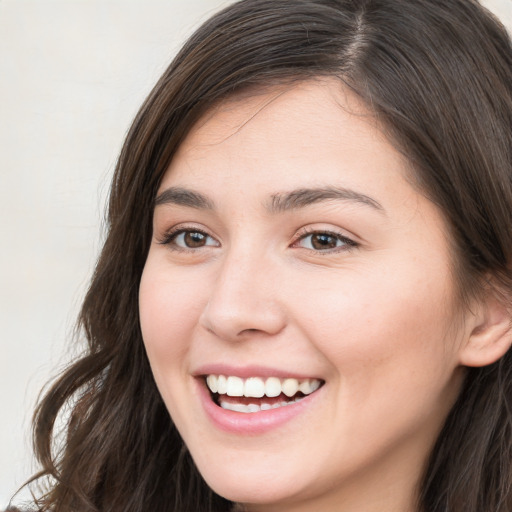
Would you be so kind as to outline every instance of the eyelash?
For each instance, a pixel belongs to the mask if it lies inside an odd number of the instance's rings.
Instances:
[[[343,245],[333,248],[322,250],[304,247],[303,248],[316,254],[324,255],[351,250],[360,246],[357,242],[338,232],[326,230],[317,229],[303,228],[298,234],[295,241],[291,244],[293,248],[300,242],[305,240],[309,237],[316,235],[325,235],[333,238],[337,241],[341,241]]]
[[[191,233],[196,234],[200,234],[204,237],[214,239],[205,231],[197,228],[191,227],[185,227],[181,227],[173,228],[164,234],[162,238],[158,240],[158,244],[167,245],[172,250],[182,252],[195,252],[197,248],[178,246],[175,242],[178,237],[182,234]],[[211,245],[207,245],[206,247],[211,247]],[[203,248],[204,246],[198,247]]]
[[[349,250],[360,246],[357,242],[339,233],[333,231],[314,229],[303,228],[297,235],[291,245],[291,247],[297,247],[299,243],[315,235],[323,235],[334,238],[337,242],[340,241],[343,245],[332,248],[328,248],[324,250],[305,247],[302,248],[316,254],[330,254]],[[182,252],[194,252],[200,248],[216,246],[213,244],[205,245],[195,248],[191,247],[179,246],[175,242],[180,235],[188,233],[193,234],[199,234],[207,238],[216,240],[204,230],[192,227],[177,227],[165,233],[162,238],[158,240],[158,244],[167,245],[172,250]]]

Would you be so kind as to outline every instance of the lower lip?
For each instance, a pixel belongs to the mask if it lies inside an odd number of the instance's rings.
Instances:
[[[273,409],[251,413],[242,413],[224,409],[216,404],[212,399],[210,393],[205,384],[203,379],[198,379],[199,395],[203,406],[209,418],[218,429],[231,433],[245,435],[255,435],[262,434],[277,428],[293,419],[299,415],[304,414],[314,401],[320,390],[317,391],[292,404]]]

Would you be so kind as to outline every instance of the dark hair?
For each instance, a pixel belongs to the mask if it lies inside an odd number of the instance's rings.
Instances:
[[[88,343],[87,352],[61,375],[41,401],[35,414],[35,449],[43,470],[33,478],[48,477],[48,489],[36,502],[40,511],[228,511],[233,505],[209,489],[199,474],[157,391],[144,349],[138,318],[138,288],[152,233],[153,204],[159,183],[181,141],[206,110],[236,92],[321,77],[335,77],[358,94],[379,120],[391,142],[409,158],[418,187],[442,210],[450,227],[456,256],[456,276],[464,300],[491,284],[503,300],[509,300],[512,287],[512,46],[505,30],[493,16],[473,0],[245,0],[231,5],[207,21],[188,41],[153,89],[136,117],[122,149],[113,180],[108,211],[108,234],[78,321]],[[512,508],[512,357],[510,352],[492,366],[468,369],[463,389],[434,448],[420,486],[418,510],[425,512],[509,512]],[[55,424],[63,410],[67,423],[64,446],[55,448]]]

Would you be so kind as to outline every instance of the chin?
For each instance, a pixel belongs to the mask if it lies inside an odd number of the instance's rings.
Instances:
[[[274,505],[303,500],[313,497],[313,490],[319,486],[315,484],[315,476],[310,472],[314,469],[309,465],[306,472],[292,455],[287,459],[281,458],[282,464],[268,456],[260,453],[253,457],[249,454],[238,455],[239,462],[231,459],[237,455],[234,453],[215,465],[204,461],[199,461],[198,468],[209,487],[217,494],[233,502],[251,505]]]

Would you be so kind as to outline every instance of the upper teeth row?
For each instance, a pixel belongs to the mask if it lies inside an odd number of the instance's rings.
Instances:
[[[293,378],[280,379],[276,377],[270,377],[266,379],[256,377],[252,377],[245,379],[235,376],[213,375],[208,375],[206,379],[208,388],[214,393],[225,394],[236,397],[238,396],[253,397],[257,398],[265,396],[270,397],[276,397],[283,393],[289,397],[293,397],[299,391],[306,395],[310,394],[320,387],[322,381],[315,379],[306,379],[300,380]]]

